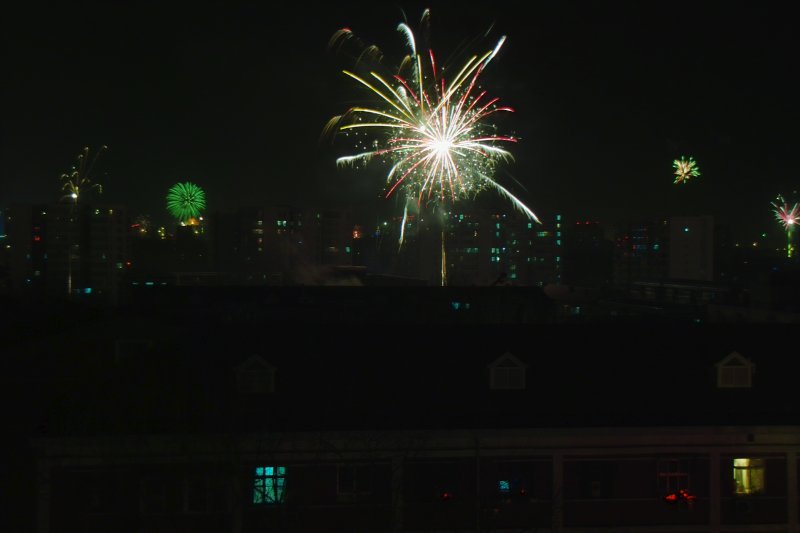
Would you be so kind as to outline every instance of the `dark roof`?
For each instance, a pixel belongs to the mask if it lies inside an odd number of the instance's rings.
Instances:
[[[513,324],[492,325],[374,321],[370,324],[282,322],[244,316],[225,321],[194,311],[189,305],[182,315],[108,313],[74,325],[67,317],[39,335],[19,341],[3,356],[3,374],[14,377],[5,384],[18,400],[7,420],[28,435],[120,434],[278,430],[425,429],[691,425],[796,425],[800,411],[794,391],[798,366],[792,326],[731,326],[612,324],[603,325]],[[256,354],[275,367],[275,394],[243,397],[235,392],[235,367]],[[735,350],[756,364],[752,390],[721,390],[716,387],[716,363]],[[490,390],[488,365],[509,351],[527,366],[527,388],[517,391]],[[116,353],[115,342],[121,339],[147,340]],[[406,305],[404,312],[413,313],[428,302],[420,300],[417,306]]]

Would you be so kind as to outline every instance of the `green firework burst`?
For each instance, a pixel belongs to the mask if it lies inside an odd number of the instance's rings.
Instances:
[[[184,223],[188,221],[192,218],[198,218],[206,206],[205,195],[204,191],[198,186],[190,182],[175,184],[169,191],[167,195],[167,209],[179,222]]]

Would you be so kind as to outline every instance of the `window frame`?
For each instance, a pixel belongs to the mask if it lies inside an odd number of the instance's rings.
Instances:
[[[656,484],[659,496],[664,497],[670,494],[675,494],[682,490],[691,492],[691,468],[689,458],[673,457],[664,457],[657,460],[656,469]]]
[[[251,504],[256,507],[273,506],[278,506],[284,504],[286,500],[286,477],[287,467],[275,465],[262,465],[254,467],[253,473],[252,496]],[[270,490],[274,491],[272,496],[268,495]]]
[[[766,494],[766,462],[764,458],[760,457],[732,457],[731,464],[733,483],[733,495],[736,497],[743,497],[762,496]],[[758,487],[740,490],[740,486],[743,485],[737,477],[737,472],[746,472],[746,477],[751,478],[746,482],[749,484],[758,485]],[[737,466],[737,461],[747,461],[754,464],[748,464],[745,466]],[[757,471],[756,480],[753,480],[753,473]]]

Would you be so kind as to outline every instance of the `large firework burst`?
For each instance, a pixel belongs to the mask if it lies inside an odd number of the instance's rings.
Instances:
[[[60,179],[62,182],[62,189],[65,193],[62,199],[72,200],[76,205],[83,194],[89,191],[94,190],[102,194],[102,185],[98,183],[93,183],[94,177],[92,173],[99,157],[103,151],[108,148],[104,144],[97,152],[93,159],[90,162],[89,153],[89,147],[84,147],[77,159],[77,164],[71,168],[68,172],[61,174]]]
[[[699,177],[701,174],[698,165],[692,156],[687,159],[682,155],[680,159],[673,162],[674,173],[675,177],[674,184],[686,183],[691,177]]]
[[[190,182],[175,184],[169,191],[167,195],[167,209],[179,222],[184,224],[193,219],[199,218],[201,213],[206,208],[205,193],[201,188]]]
[[[795,256],[795,249],[793,238],[795,230],[800,223],[800,206],[796,202],[791,208],[780,193],[777,197],[778,203],[774,202],[770,203],[773,207],[776,218],[783,227],[787,234],[787,254],[790,259]]]
[[[483,190],[494,189],[528,217],[539,222],[536,214],[494,178],[498,165],[513,158],[506,147],[518,141],[514,136],[498,134],[495,126],[486,121],[497,113],[514,111],[509,107],[502,107],[479,86],[478,78],[503,46],[505,36],[493,48],[480,55],[472,55],[461,68],[450,73],[438,69],[433,51],[419,54],[414,33],[407,24],[400,24],[397,29],[405,35],[410,51],[395,75],[390,77],[373,71],[364,76],[345,70],[345,74],[367,89],[381,103],[381,107],[353,107],[343,115],[332,118],[325,130],[355,134],[362,152],[338,159],[339,166],[368,162],[374,158],[382,159],[391,166],[386,179],[386,198],[400,192],[419,206],[436,205],[474,197]],[[344,42],[355,38],[351,30],[343,28],[331,38],[331,47],[341,47]],[[358,62],[366,57],[379,58],[383,55],[372,45],[359,54]],[[358,137],[359,132],[371,130],[375,135]],[[424,22],[430,14],[427,9],[423,15]]]

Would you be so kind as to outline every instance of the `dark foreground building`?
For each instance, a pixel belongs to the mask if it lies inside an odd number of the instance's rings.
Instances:
[[[737,532],[798,531],[800,430],[796,397],[797,364],[792,358],[794,331],[785,327],[690,327],[686,326],[514,324],[481,325],[439,320],[428,310],[428,323],[350,320],[343,312],[325,322],[245,313],[227,321],[224,305],[217,315],[195,298],[180,316],[163,304],[142,312],[91,313],[24,329],[4,355],[5,387],[17,400],[6,418],[14,436],[6,440],[4,456],[15,458],[4,467],[17,486],[3,499],[22,516],[12,530],[105,532],[406,531]],[[419,297],[416,305],[404,302],[408,315],[438,299]]]

